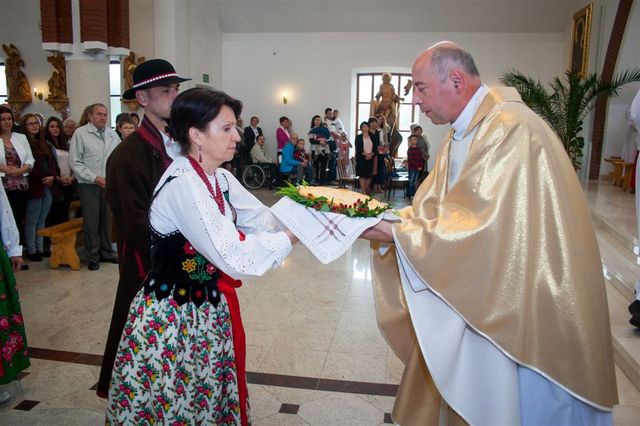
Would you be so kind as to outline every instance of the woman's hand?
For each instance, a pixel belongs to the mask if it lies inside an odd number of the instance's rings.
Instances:
[[[4,172],[5,172],[7,176],[13,177],[17,177],[23,175],[24,171],[22,169],[24,168],[18,168],[14,166],[5,166],[5,168]]]
[[[285,229],[285,232],[286,234],[289,238],[292,245],[293,245],[299,241],[299,240],[289,229]]]
[[[13,271],[16,272],[20,270],[22,265],[24,264],[24,262],[21,256],[14,256],[9,258],[12,265]]]
[[[43,184],[49,187],[51,187],[55,179],[55,177],[53,176],[48,176],[44,178],[43,177],[42,182]]]

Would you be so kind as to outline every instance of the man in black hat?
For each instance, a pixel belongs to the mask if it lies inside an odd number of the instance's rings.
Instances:
[[[148,214],[153,192],[161,176],[172,161],[179,153],[179,146],[166,133],[172,103],[178,94],[180,82],[191,80],[179,77],[171,64],[163,59],[154,59],[142,63],[133,71],[133,86],[122,95],[125,100],[135,99],[144,109],[144,117],[138,129],[128,137],[114,150],[107,163],[107,180],[109,184],[106,195],[113,214],[113,219],[118,237],[119,272],[120,277],[97,390],[98,396],[107,398],[114,361],[130,304],[137,293],[150,266],[150,241]]]

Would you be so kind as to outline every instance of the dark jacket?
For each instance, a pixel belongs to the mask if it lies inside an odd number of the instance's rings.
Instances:
[[[148,215],[154,189],[165,170],[165,165],[159,153],[140,137],[139,130],[132,134],[117,146],[107,161],[106,182],[106,198],[113,214],[113,222],[117,233],[119,265],[119,281],[98,384],[97,393],[102,396],[107,394],[119,341],[126,321],[130,304],[141,287],[146,273],[150,267],[150,248],[151,242]]]
[[[256,136],[255,135],[252,126],[248,126],[244,128],[244,148],[247,153],[251,153],[250,152],[253,147],[255,143]],[[259,137],[260,136],[264,135],[263,134],[261,127],[257,127]]]

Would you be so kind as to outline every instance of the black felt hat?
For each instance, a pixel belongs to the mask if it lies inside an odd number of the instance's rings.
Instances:
[[[130,89],[126,90],[122,96],[123,99],[130,100],[135,99],[135,92],[140,89],[146,89],[152,87],[187,81],[192,79],[179,77],[174,68],[168,61],[161,59],[151,59],[137,66],[133,72],[133,85]]]

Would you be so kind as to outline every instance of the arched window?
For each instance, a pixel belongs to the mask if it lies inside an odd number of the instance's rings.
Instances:
[[[398,113],[398,130],[402,136],[403,140],[398,150],[398,157],[405,157],[407,149],[407,141],[410,134],[410,125],[418,120],[415,109],[411,103],[412,93],[412,89],[405,97],[404,88],[412,76],[408,73],[392,73],[392,78],[391,83],[394,87],[397,95],[404,99],[400,105]],[[377,93],[382,83],[382,72],[377,72],[373,73],[357,73],[355,128],[357,134],[360,123],[370,118],[371,101]]]

